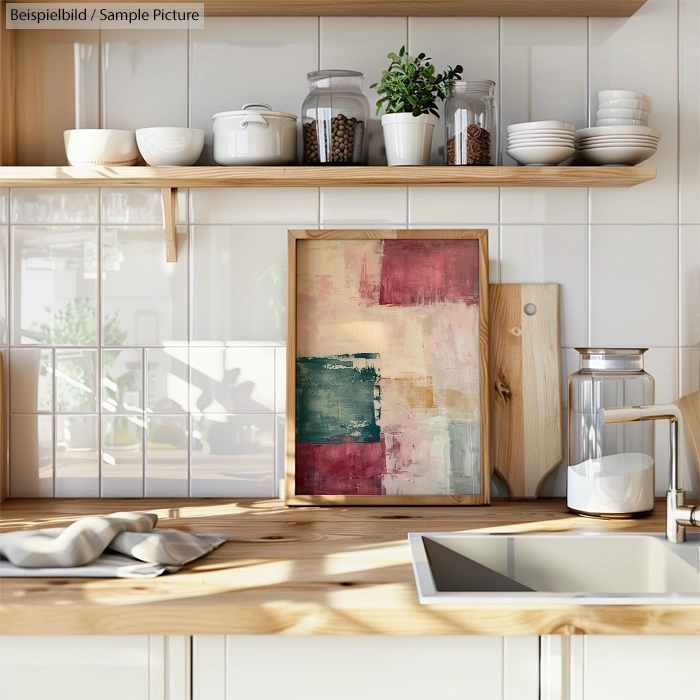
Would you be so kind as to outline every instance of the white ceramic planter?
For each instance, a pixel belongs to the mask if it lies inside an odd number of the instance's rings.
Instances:
[[[437,118],[432,115],[421,115],[417,117],[407,113],[384,114],[381,119],[388,164],[390,166],[424,166],[429,164],[430,152],[433,133]]]

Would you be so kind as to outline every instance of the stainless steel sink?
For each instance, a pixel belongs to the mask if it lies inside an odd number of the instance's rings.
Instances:
[[[408,535],[419,598],[422,604],[596,604],[619,605],[655,604],[700,604],[700,533],[689,533],[687,542],[674,545],[658,534],[616,534],[586,532],[580,533],[511,535],[459,533],[412,533]]]

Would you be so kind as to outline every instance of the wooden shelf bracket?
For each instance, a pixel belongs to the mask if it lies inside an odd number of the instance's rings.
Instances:
[[[163,211],[165,244],[166,250],[166,262],[177,262],[177,246],[176,223],[177,195],[177,187],[162,187],[161,191]]]

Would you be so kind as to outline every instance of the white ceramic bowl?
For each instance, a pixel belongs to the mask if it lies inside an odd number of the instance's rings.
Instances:
[[[635,148],[639,147],[644,148],[652,148],[658,151],[658,144],[643,142],[634,142],[614,141],[610,141],[605,143],[587,144],[578,144],[576,149],[581,151],[602,148],[618,147],[627,148]]]
[[[597,119],[619,118],[643,120],[649,120],[650,116],[650,112],[633,109],[597,109]]]
[[[617,118],[612,119],[597,119],[595,123],[599,126],[648,126],[648,120],[623,119]]]
[[[532,131],[549,130],[565,131],[573,132],[575,129],[575,125],[560,121],[540,121],[538,122],[532,122],[512,124],[507,127],[507,134],[518,132]]]
[[[651,102],[645,100],[629,99],[614,99],[598,103],[598,109],[617,109],[621,108],[628,109],[635,109],[644,110],[650,112],[651,110]]]
[[[662,134],[659,130],[646,126],[596,126],[577,130],[575,135],[577,139],[601,136],[619,135],[650,136],[661,138]]]
[[[567,136],[552,135],[534,136],[508,136],[508,143],[518,143],[522,144],[527,143],[531,143],[535,144],[546,141],[553,141],[563,143],[573,142],[574,138],[573,133]]]
[[[598,103],[620,99],[630,99],[646,101],[650,103],[652,102],[651,98],[643,93],[639,92],[623,90],[616,90],[603,90],[598,93]]]
[[[140,158],[134,131],[129,131],[105,129],[77,129],[64,131],[64,141],[68,162],[74,166],[104,165],[119,166],[133,166]]]
[[[138,147],[145,161],[151,166],[192,166],[199,158],[203,149],[205,137],[205,131],[200,129],[173,127],[150,127],[136,130],[136,138]]]
[[[508,147],[507,151],[508,155],[522,165],[540,165],[555,166],[563,162],[574,155],[575,150],[573,145],[569,146],[538,146]]]
[[[645,161],[656,153],[656,148],[640,147],[609,147],[607,148],[599,148],[587,149],[579,151],[580,156],[597,165],[636,165]]]
[[[611,136],[579,138],[576,143],[585,144],[606,143],[612,141],[616,141],[632,143],[649,143],[655,145],[659,144],[659,139],[651,136],[639,136],[617,135],[609,135]]]

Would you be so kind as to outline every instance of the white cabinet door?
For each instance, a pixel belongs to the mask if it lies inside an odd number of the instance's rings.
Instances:
[[[444,700],[538,700],[538,641],[536,637],[512,638],[477,636],[297,636],[195,636],[193,640],[193,700],[277,700],[281,697],[302,697],[306,700],[377,700],[438,698]]]
[[[583,680],[583,700],[659,700],[665,698],[700,698],[700,636],[585,636],[584,641]]]
[[[190,696],[189,677],[189,637],[179,636],[170,637],[138,635],[12,636],[2,635],[0,639],[0,699],[5,700],[125,700],[188,700]]]

